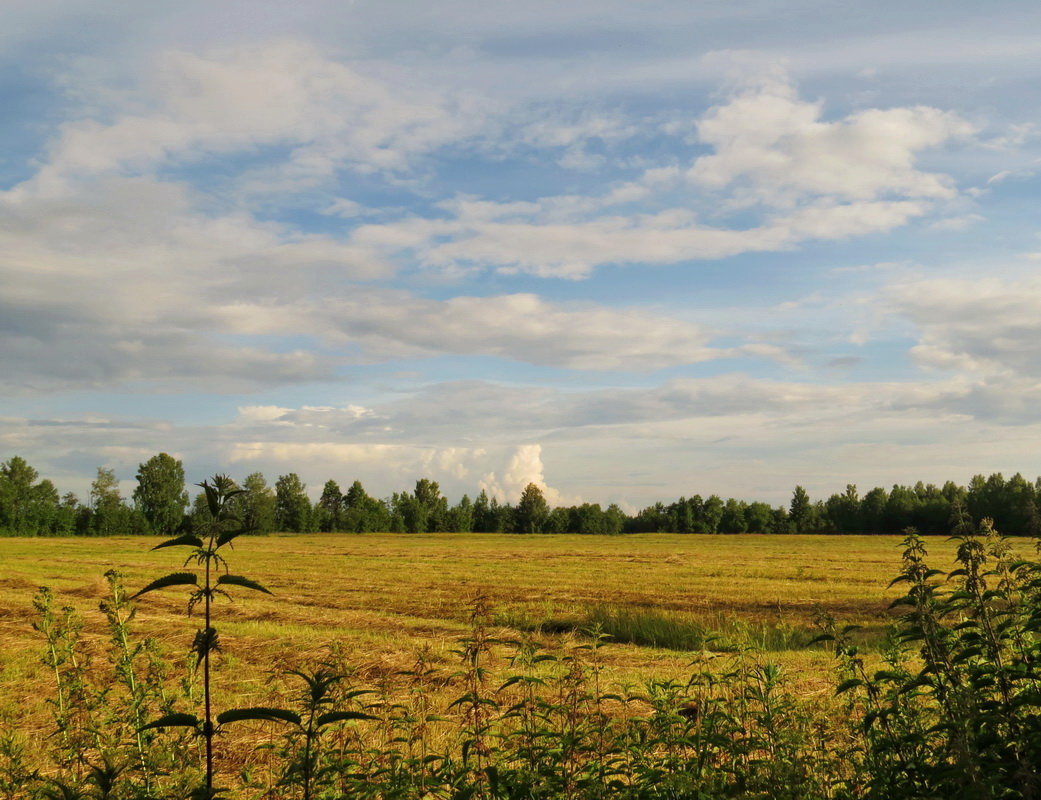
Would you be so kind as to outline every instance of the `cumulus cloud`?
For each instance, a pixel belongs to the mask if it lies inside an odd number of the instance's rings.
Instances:
[[[782,351],[764,352],[760,346],[716,347],[711,341],[720,332],[645,309],[554,303],[530,293],[430,300],[403,291],[365,286],[354,281],[388,274],[388,263],[372,248],[317,235],[300,235],[285,226],[237,213],[213,218],[196,209],[185,186],[142,178],[101,178],[57,198],[16,192],[0,193],[0,269],[6,289],[0,303],[6,338],[0,361],[8,376],[6,392],[108,386],[138,381],[173,386],[203,383],[218,391],[336,378],[346,363],[448,354],[485,355],[565,368],[647,370],[726,357],[786,357]],[[272,347],[273,337],[311,337],[323,346]]]
[[[919,329],[919,341],[910,352],[924,366],[990,375],[1000,374],[1041,379],[1041,317],[1037,314],[1041,304],[1041,280],[1035,277],[1019,278],[935,278],[899,283],[889,288],[887,296],[895,311],[910,320]]]
[[[472,268],[580,279],[608,263],[664,264],[788,249],[808,240],[859,236],[905,225],[954,191],[950,179],[914,168],[915,154],[965,132],[964,123],[932,108],[890,109],[824,122],[821,104],[803,101],[783,76],[743,89],[700,117],[698,136],[714,150],[687,167],[653,165],[635,184],[611,183],[605,192],[502,201],[460,195],[439,202],[436,218],[410,214],[380,223],[355,221],[365,207],[345,195],[322,201],[314,211],[349,220],[342,232],[311,232],[306,226],[262,216],[202,182],[186,166],[208,157],[239,158],[250,166],[230,169],[238,190],[265,183],[270,196],[284,200],[295,191],[282,178],[331,176],[343,169],[408,173],[416,158],[477,135],[487,111],[465,114],[445,90],[400,88],[391,73],[335,59],[303,40],[284,40],[194,52],[166,51],[137,87],[85,106],[84,116],[61,125],[34,176],[0,194],[0,270],[7,341],[0,363],[10,377],[6,390],[28,392],[67,387],[206,385],[218,391],[339,379],[348,364],[451,354],[488,356],[568,369],[646,371],[735,357],[795,363],[790,353],[769,342],[647,309],[554,302],[530,292],[430,298],[358,282],[392,278],[407,260],[459,278]],[[520,138],[527,147],[559,150],[632,137],[640,125],[618,114],[582,113],[565,123],[558,118],[529,124]],[[704,199],[690,187],[753,193],[778,205],[751,225],[709,224]],[[661,190],[685,186],[679,203],[652,204],[638,214],[611,211]],[[721,336],[745,344],[719,346]]]
[[[129,112],[119,108],[111,110],[106,121],[93,117],[66,123],[49,149],[46,164],[35,176],[30,187],[41,192],[59,191],[73,178],[106,173],[152,171],[159,163],[192,161],[210,155],[250,151],[269,146],[288,146],[294,149],[278,173],[288,184],[330,178],[336,171],[348,166],[363,170],[402,170],[412,157],[465,135],[465,114],[445,97],[408,86],[394,86],[323,54],[314,44],[297,38],[216,49],[210,52],[168,51],[161,55],[132,100],[141,109]]]
[[[257,341],[229,341],[219,310],[227,297],[282,295],[289,302],[313,291],[329,271],[360,277],[378,274],[382,266],[355,249],[321,237],[292,236],[283,227],[236,215],[213,218],[194,209],[185,188],[146,178],[107,178],[55,198],[12,191],[0,194],[0,275],[4,288],[0,306],[5,343],[0,359],[7,375],[6,392],[109,386],[137,381],[166,383],[205,382],[217,390],[333,378],[337,361],[322,352],[296,347],[276,349]]]
[[[924,172],[913,166],[918,152],[973,133],[972,125],[954,114],[925,106],[860,111],[836,121],[822,121],[823,103],[800,100],[791,82],[775,74],[741,89],[730,100],[704,114],[697,126],[699,139],[715,151],[696,160],[686,175],[691,182],[710,188],[738,187],[740,197],[775,205],[790,205],[809,197],[824,196],[845,201],[869,201],[883,197],[950,198],[956,192],[950,176]]]
[[[564,499],[558,491],[548,486],[545,479],[541,444],[526,444],[517,447],[498,478],[495,472],[487,473],[479,483],[479,488],[500,502],[516,503],[527,486],[532,483],[539,488],[550,505],[569,505],[581,501],[576,498]]]
[[[973,134],[973,126],[955,114],[926,106],[862,110],[837,120],[824,120],[824,103],[801,100],[794,85],[784,73],[768,72],[748,82],[720,104],[706,111],[696,122],[697,140],[712,150],[685,165],[652,166],[637,180],[616,184],[600,195],[543,197],[536,201],[498,203],[467,198],[441,205],[454,214],[448,218],[406,218],[359,228],[352,236],[356,243],[409,252],[429,267],[446,270],[492,266],[503,272],[524,272],[546,277],[582,279],[604,264],[664,264],[731,257],[737,254],[791,249],[808,240],[834,240],[892,230],[933,211],[939,202],[955,199],[958,190],[951,176],[920,170],[915,164],[919,154]],[[653,212],[618,213],[613,208],[659,195],[673,202]],[[751,207],[760,211],[754,222],[728,220]]]

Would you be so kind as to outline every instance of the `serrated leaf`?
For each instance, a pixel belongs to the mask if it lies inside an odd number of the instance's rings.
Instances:
[[[865,683],[859,679],[850,679],[841,683],[836,689],[836,695],[844,693],[852,689],[860,686]]]
[[[336,722],[359,720],[367,720],[378,719],[372,715],[356,711],[336,711],[323,714],[317,717],[315,721],[319,727]]]
[[[288,710],[265,707],[248,707],[250,708],[232,709],[223,712],[217,716],[217,722],[222,725],[230,722],[247,721],[268,721],[287,722],[299,725],[301,721],[300,716],[296,713]]]
[[[134,599],[146,593],[156,590],[173,586],[186,585],[197,585],[197,576],[193,573],[182,572],[180,573],[173,573],[156,580],[134,594],[130,599]]]
[[[249,530],[242,528],[221,533],[217,536],[216,541],[217,547],[221,547],[241,535],[248,532]]]
[[[273,594],[259,583],[242,576],[232,575],[221,575],[217,581],[217,585],[232,585],[263,592],[269,594]]]
[[[203,542],[201,538],[192,534],[186,534],[184,535],[169,539],[151,548],[153,550],[175,546],[191,546],[199,548],[203,547]]]
[[[877,670],[873,677],[874,681],[902,681],[905,677],[902,673],[891,670]]]
[[[220,507],[220,499],[216,488],[205,481],[199,484],[204,490],[208,506],[211,516],[215,519],[219,519]]]
[[[196,716],[185,713],[172,713],[164,716],[139,728],[140,731],[170,727],[190,727],[198,729],[200,726],[200,722]]]

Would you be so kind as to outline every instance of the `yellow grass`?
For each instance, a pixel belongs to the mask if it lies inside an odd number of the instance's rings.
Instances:
[[[232,572],[258,580],[276,593],[272,597],[236,588],[233,601],[218,602],[214,617],[223,648],[214,672],[219,707],[285,704],[284,670],[307,666],[329,656],[331,648],[356,671],[355,679],[395,694],[408,684],[398,673],[411,667],[420,651],[445,677],[458,668],[456,649],[467,632],[472,598],[485,594],[498,620],[494,635],[510,638],[541,621],[581,619],[597,606],[650,612],[726,632],[732,642],[746,631],[745,645],[769,629],[811,631],[817,610],[879,632],[890,618],[886,608],[897,592],[886,587],[900,567],[899,536],[767,536],[639,535],[614,537],[459,534],[403,535],[283,535],[243,538],[228,555]],[[85,620],[86,656],[92,655],[99,675],[107,674],[105,621],[97,606],[106,594],[105,570],[118,569],[131,593],[162,574],[183,569],[184,548],[150,551],[156,539],[125,538],[0,539],[0,726],[13,720],[30,742],[54,730],[46,698],[53,695],[52,674],[40,663],[41,639],[32,629],[32,597],[38,586],[50,586],[58,606],[71,605]],[[198,621],[184,618],[186,591],[183,587],[150,593],[139,601],[134,633],[158,637],[167,653],[172,679],[181,675]],[[710,655],[611,642],[599,652],[605,684],[637,686],[651,677],[685,679],[693,661]],[[828,704],[834,690],[832,657],[825,649],[801,647],[763,655],[785,668],[789,690],[814,704]],[[256,743],[231,737],[222,743],[221,757],[242,767]],[[954,545],[940,538],[928,541],[934,566],[950,568]],[[432,689],[433,708],[445,709],[459,690],[445,682]],[[508,672],[508,648],[499,647],[490,664],[494,683]],[[543,645],[561,650],[575,645],[575,637],[535,633]]]
[[[485,535],[481,534],[375,535],[277,535],[244,539],[230,555],[232,571],[259,580],[275,593],[274,598],[236,589],[234,602],[219,604],[216,618],[227,655],[251,667],[248,683],[273,666],[320,657],[329,643],[340,643],[363,672],[379,673],[408,665],[420,647],[428,646],[436,659],[451,660],[450,651],[465,631],[469,603],[475,594],[486,594],[499,620],[577,618],[596,605],[652,609],[717,628],[733,625],[811,627],[815,609],[822,609],[841,621],[880,627],[894,593],[885,588],[900,566],[899,538],[879,536],[759,536],[639,535],[618,537]],[[8,668],[0,679],[9,696],[24,694],[38,640],[31,628],[31,597],[37,586],[50,585],[62,603],[74,606],[88,619],[88,631],[102,632],[97,606],[105,592],[104,571],[118,568],[130,590],[181,566],[181,549],[149,552],[149,538],[0,539],[0,646]],[[184,593],[174,588],[141,599],[137,624],[184,652],[195,625],[183,618]],[[682,672],[691,654],[618,644],[605,648],[606,663],[619,675],[631,680],[655,671]],[[823,650],[801,650],[772,654],[812,690],[827,682],[830,666]],[[938,538],[929,543],[938,567],[951,564],[952,546]]]

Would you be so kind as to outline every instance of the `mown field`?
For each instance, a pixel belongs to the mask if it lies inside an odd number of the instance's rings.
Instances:
[[[458,755],[460,744],[488,713],[507,725],[502,743],[520,742],[526,728],[510,728],[510,708],[548,708],[543,724],[568,741],[567,726],[587,717],[586,743],[604,743],[594,719],[629,718],[638,729],[661,696],[669,732],[648,745],[621,745],[628,759],[663,758],[688,734],[676,712],[685,696],[719,704],[710,719],[737,726],[715,758],[726,776],[727,764],[798,766],[801,781],[827,769],[837,781],[845,770],[840,750],[820,749],[842,731],[852,707],[836,698],[837,667],[830,647],[811,644],[821,616],[862,627],[857,636],[872,670],[900,589],[888,587],[901,565],[900,538],[879,536],[519,535],[326,535],[265,535],[240,539],[228,555],[231,572],[261,582],[274,593],[269,596],[238,587],[214,609],[221,647],[214,666],[215,709],[299,703],[299,680],[288,671],[325,665],[348,674],[350,686],[369,690],[356,700],[375,720],[336,735],[355,766],[331,774],[342,783],[356,769],[372,776],[361,782],[404,780],[420,797],[427,749]],[[83,785],[105,746],[134,754],[134,725],[116,664],[120,647],[99,608],[111,591],[104,573],[117,569],[130,593],[160,576],[183,569],[183,549],[149,551],[155,540],[126,538],[0,539],[0,782],[18,789],[68,776]],[[185,619],[186,590],[182,587],[153,592],[139,599],[123,651],[148,637],[158,642],[153,660],[137,657],[138,678],[156,690],[148,715],[170,698],[180,711],[197,709],[199,683],[184,680],[198,620]],[[231,797],[296,797],[271,790],[285,774],[285,727],[272,721],[233,727],[219,736],[216,769],[240,788]],[[41,585],[52,590],[60,634],[52,642],[50,665],[33,600]],[[927,539],[930,565],[952,569],[956,546],[945,538]],[[179,764],[198,764],[199,741],[163,734]],[[488,604],[487,627],[476,634],[471,619],[478,597]],[[467,636],[481,639],[479,662],[461,658]],[[472,691],[493,699],[495,711],[473,711]],[[461,751],[468,781],[490,781]],[[761,760],[793,734],[792,753]],[[707,674],[735,676],[732,686],[693,677]],[[547,749],[552,771],[572,761]],[[591,651],[591,629],[607,634],[602,647]],[[532,651],[554,654],[541,666],[529,659]],[[645,779],[629,776],[622,783],[635,792]],[[450,760],[435,781],[452,783]],[[104,744],[113,725],[119,725],[119,743]],[[519,671],[543,683],[515,683]],[[524,694],[538,684],[544,700]],[[182,775],[169,764],[155,774]],[[397,773],[397,757],[414,766]],[[772,769],[757,780],[778,781]],[[516,764],[523,747],[502,765]],[[779,720],[790,733],[773,733]],[[164,759],[162,746],[148,757]],[[529,652],[525,667],[514,658]]]
[[[242,540],[231,554],[232,571],[259,580],[275,594],[271,597],[240,590],[216,611],[226,659],[238,664],[235,680],[243,693],[263,683],[271,667],[317,659],[336,643],[363,674],[374,675],[407,667],[424,646],[435,660],[450,661],[457,641],[466,631],[470,605],[477,594],[487,596],[499,634],[513,636],[526,629],[549,639],[599,616],[619,614],[632,625],[670,623],[719,636],[705,645],[709,650],[748,646],[764,648],[809,692],[828,685],[829,654],[803,645],[812,636],[815,615],[820,609],[842,622],[864,625],[868,635],[884,626],[893,592],[886,587],[899,568],[900,550],[897,537],[635,535],[618,537],[486,535],[331,535],[273,535]],[[7,698],[34,698],[36,682],[46,679],[38,665],[39,637],[32,629],[32,596],[38,586],[51,586],[62,605],[70,605],[83,615],[88,632],[100,636],[104,623],[96,609],[106,590],[104,571],[117,568],[131,590],[182,566],[176,550],[149,552],[150,539],[129,538],[0,539],[0,641],[3,693]],[[172,651],[187,650],[195,625],[184,618],[184,592],[172,589],[141,598],[136,623],[142,633],[157,635]],[[620,679],[636,680],[648,674],[681,673],[690,661],[690,652],[621,642],[604,648],[605,665]],[[953,550],[942,538],[929,541],[937,563],[949,565]]]

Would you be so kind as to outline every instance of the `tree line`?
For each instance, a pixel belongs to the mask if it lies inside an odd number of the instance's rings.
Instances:
[[[614,503],[605,508],[596,503],[550,507],[538,485],[529,483],[516,504],[504,503],[482,491],[472,500],[467,494],[451,505],[436,481],[420,478],[412,488],[381,499],[369,495],[357,479],[344,492],[335,480],[327,480],[317,501],[312,504],[303,481],[294,471],[280,476],[271,487],[261,472],[252,472],[238,485],[246,491],[232,498],[238,515],[259,532],[473,532],[610,534],[648,532],[703,533],[900,533],[910,526],[924,533],[948,533],[960,518],[992,519],[997,529],[1010,534],[1041,534],[1041,477],[1031,483],[1018,473],[1007,479],[1000,473],[974,476],[966,487],[948,481],[941,487],[920,482],[911,486],[875,487],[861,496],[855,484],[823,500],[812,500],[802,486],[796,486],[788,506],[694,494],[669,503],[660,502],[629,515]],[[161,452],[139,465],[132,495],[124,499],[114,470],[99,466],[87,498],[81,500],[71,492],[62,494],[19,455],[0,464],[0,535],[83,535],[168,534],[195,530],[207,522],[208,508],[202,492],[191,502],[181,461]]]

